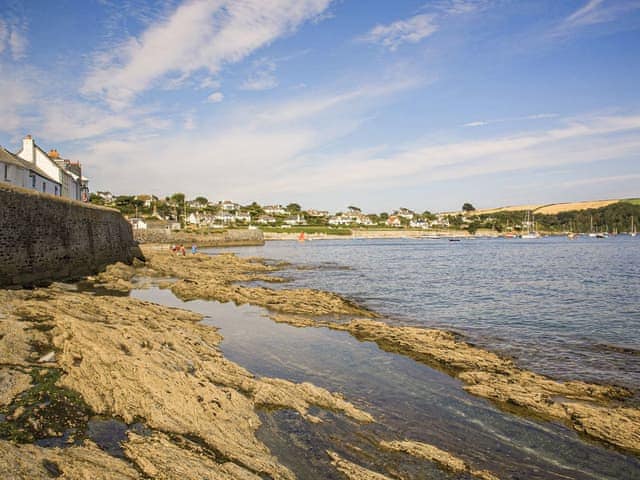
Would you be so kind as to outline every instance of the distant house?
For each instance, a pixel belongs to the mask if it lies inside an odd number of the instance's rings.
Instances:
[[[415,213],[413,211],[406,208],[400,208],[398,211],[394,212],[394,215],[403,218],[410,220],[414,219]]]
[[[256,223],[263,224],[263,225],[274,224],[278,221],[274,217],[267,215],[261,215],[256,221]]]
[[[425,229],[429,227],[428,223],[423,220],[412,220],[409,225],[413,228],[421,228]]]
[[[270,215],[284,215],[288,213],[286,209],[281,205],[269,205],[263,207],[263,211],[267,214]]]
[[[113,202],[113,195],[111,192],[107,191],[99,191],[95,193],[95,194],[105,202],[103,203],[109,204]]]
[[[157,197],[153,195],[149,195],[143,194],[141,195],[136,195],[134,198],[139,201],[143,202],[143,206],[146,208],[151,208],[155,202],[159,201]]]
[[[219,207],[222,211],[227,212],[233,212],[238,210],[242,207],[240,205],[231,201],[226,200],[219,203]]]
[[[350,209],[347,213],[330,217],[328,221],[329,225],[362,225],[366,226],[373,225],[373,223],[367,215],[363,214],[359,211]]]
[[[298,216],[291,216],[285,219],[284,222],[287,225],[293,226],[297,225],[301,225],[305,223],[304,222],[300,215],[296,215]]]
[[[62,196],[62,185],[57,179],[53,177],[33,163],[25,160],[1,147],[0,148],[0,181],[1,181],[25,188],[32,189],[42,192],[58,196]]]
[[[129,219],[129,221],[131,223],[133,231],[134,230],[147,230],[148,226],[146,222],[143,219],[139,218],[133,218]]]
[[[218,212],[215,216],[215,220],[221,223],[227,224],[228,223],[233,223],[235,220],[235,215],[231,213],[224,211],[220,211],[222,212]]]
[[[305,211],[305,212],[308,217],[319,218],[328,217],[330,212],[326,211],[321,211],[313,209],[312,209]]]
[[[185,221],[189,224],[196,225],[200,225],[202,220],[201,216],[196,213],[197,212],[191,212]]]
[[[395,215],[391,215],[386,221],[386,225],[388,226],[397,227],[401,227],[402,225],[401,221],[399,217]]]
[[[240,211],[235,214],[235,221],[249,223],[251,222],[251,216],[249,212],[241,211]]]

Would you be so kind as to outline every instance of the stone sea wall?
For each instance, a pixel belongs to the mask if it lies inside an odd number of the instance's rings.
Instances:
[[[0,286],[22,285],[27,286],[58,280],[76,278],[98,272],[107,265],[118,261],[129,263],[142,254],[134,241],[130,225],[117,210],[81,203],[0,182]]]
[[[265,241],[264,236],[262,231],[245,229],[237,230],[230,230],[219,233],[213,232],[208,234],[196,233],[191,233],[180,231],[169,231],[165,229],[134,230],[134,238],[141,243],[152,243],[183,244],[187,246],[195,244],[199,247],[215,247],[248,246],[263,245]]]

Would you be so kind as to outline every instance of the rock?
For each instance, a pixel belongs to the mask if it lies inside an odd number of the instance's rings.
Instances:
[[[347,460],[341,457],[336,453],[331,451],[326,451],[332,461],[332,465],[345,476],[348,480],[392,480],[391,478],[379,473],[372,471]]]
[[[38,363],[43,363],[54,362],[55,360],[55,351],[51,351],[49,352],[38,359]]]
[[[404,440],[406,441],[384,441],[380,443],[381,447],[393,451],[406,453],[412,456],[433,462],[445,469],[458,474],[468,473],[482,480],[499,480],[496,476],[485,470],[474,470],[463,460],[451,454],[432,445],[420,442]]]

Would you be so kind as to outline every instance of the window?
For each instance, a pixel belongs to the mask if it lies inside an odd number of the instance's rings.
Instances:
[[[31,175],[32,184],[32,188],[36,189],[36,180],[35,175]]]
[[[46,184],[44,181],[42,184],[42,192],[46,192]]]
[[[55,192],[56,197],[58,194],[58,186],[56,186],[58,185],[54,186]]]
[[[4,179],[7,180],[9,179],[8,170],[8,164],[4,164]]]

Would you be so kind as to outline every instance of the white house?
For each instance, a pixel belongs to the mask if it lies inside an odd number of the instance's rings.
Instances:
[[[250,213],[242,211],[235,213],[235,221],[250,223],[251,221],[251,217]]]
[[[397,216],[410,220],[414,219],[415,212],[406,208],[400,208],[398,211],[394,212],[394,215]]]
[[[22,149],[16,154],[21,158],[44,173],[51,183],[46,181],[42,181],[35,177],[31,179],[31,188],[37,189],[49,193],[80,201],[88,201],[88,180],[82,176],[80,163],[61,158],[56,150],[52,149],[48,154],[37,145],[31,135],[27,135],[23,140]],[[56,194],[56,183],[59,190]]]
[[[133,231],[134,230],[145,230],[148,228],[147,224],[143,219],[139,218],[133,218],[129,219],[129,221],[131,223]]]
[[[291,216],[284,220],[284,224],[292,226],[298,225],[302,225],[304,222],[300,215],[296,215],[298,216]]]
[[[287,210],[281,205],[270,205],[263,207],[264,212],[269,215],[283,215],[287,214]]]
[[[277,220],[273,217],[268,215],[261,215],[255,222],[261,224],[265,225],[270,224],[275,224]]]
[[[240,209],[240,205],[231,201],[226,200],[219,203],[219,207],[225,212],[232,212]]]
[[[62,185],[56,178],[51,176],[36,165],[25,160],[0,147],[0,180],[20,187],[32,189],[58,196],[62,194]]]

